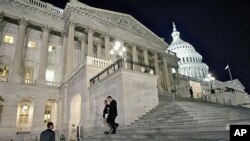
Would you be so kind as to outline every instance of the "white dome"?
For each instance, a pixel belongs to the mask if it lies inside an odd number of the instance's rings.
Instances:
[[[196,51],[192,45],[180,39],[180,34],[176,29],[174,22],[173,25],[173,31],[172,35],[173,39],[172,43],[170,45],[167,50],[171,51],[176,53],[177,57],[181,59],[180,60],[178,63],[179,67],[178,71],[180,74],[196,78],[204,78],[207,76],[208,72],[208,66],[204,63],[202,61],[202,56],[197,52]]]

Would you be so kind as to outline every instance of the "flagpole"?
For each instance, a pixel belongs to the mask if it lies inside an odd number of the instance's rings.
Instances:
[[[228,69],[231,81],[232,79],[233,81],[231,71],[230,68],[230,67],[227,63],[228,67]]]

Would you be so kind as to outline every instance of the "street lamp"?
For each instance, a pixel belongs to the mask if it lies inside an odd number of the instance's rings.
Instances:
[[[120,57],[121,59],[126,51],[126,48],[123,46],[122,45],[120,41],[116,41],[114,47],[113,45],[113,49],[110,50],[110,55],[114,55],[117,57],[117,61]]]
[[[210,75],[212,74],[207,74],[207,78],[205,78],[205,82],[206,81],[210,82],[211,89],[211,93],[215,93],[215,92],[212,86],[212,80],[215,80],[215,78]]]

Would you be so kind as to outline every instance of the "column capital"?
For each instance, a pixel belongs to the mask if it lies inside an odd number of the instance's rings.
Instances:
[[[94,33],[94,28],[92,27],[88,27],[84,30],[88,33]]]
[[[41,27],[42,31],[45,32],[50,32],[51,31],[51,27],[49,25],[45,25]]]
[[[18,20],[19,25],[26,26],[28,25],[28,21],[26,20],[24,19],[26,18],[22,18]]]
[[[95,39],[94,42],[95,45],[100,46],[102,42],[100,39]]]
[[[68,35],[66,31],[62,31],[64,32],[61,32],[61,36],[63,37],[67,37]]]
[[[75,27],[79,24],[73,20],[70,20],[69,22],[69,26]]]

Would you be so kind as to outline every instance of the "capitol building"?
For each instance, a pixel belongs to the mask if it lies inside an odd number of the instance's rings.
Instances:
[[[206,64],[202,62],[202,56],[188,43],[181,40],[175,25],[172,35],[173,41],[170,45],[130,15],[92,7],[75,0],[70,0],[63,9],[54,6],[39,0],[0,0],[0,7],[0,131],[0,140],[17,140],[22,137],[31,140],[38,139],[41,132],[45,129],[48,122],[54,122],[57,137],[63,134],[67,138],[71,137],[72,125],[76,125],[82,134],[102,128],[102,120],[103,100],[110,95],[117,100],[119,114],[116,121],[120,124],[119,128],[125,128],[147,112],[159,105],[158,93],[173,93],[179,96],[189,97],[189,89],[192,85],[194,92],[194,97],[198,98],[210,92],[211,87],[219,91],[233,89],[237,92],[245,96],[244,86],[237,80],[230,81],[226,83],[216,80],[207,82],[203,80],[209,72]],[[232,100],[229,96],[230,104],[237,104],[246,102]]]
[[[175,25],[173,22],[173,31],[172,35],[173,39],[172,43],[170,45],[167,50],[171,51],[176,53],[177,57],[180,58],[180,61],[178,61],[179,68],[178,70],[179,74],[185,75],[188,76],[195,78],[206,78],[209,72],[208,70],[208,66],[204,63],[202,61],[202,56],[197,52],[196,51],[192,45],[180,39],[180,34],[177,30]]]

